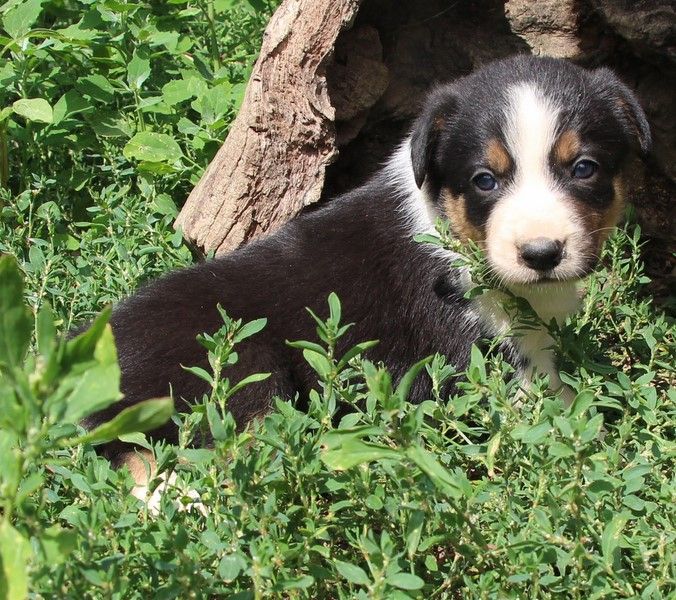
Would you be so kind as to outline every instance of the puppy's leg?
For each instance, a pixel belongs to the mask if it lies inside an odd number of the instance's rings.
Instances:
[[[163,473],[159,474],[161,481],[150,494],[149,487],[150,482],[157,474],[157,465],[151,452],[144,450],[137,450],[123,453],[115,458],[114,465],[120,467],[127,466],[136,484],[131,492],[133,496],[146,503],[149,512],[153,515],[159,514],[162,494],[170,487],[178,488],[177,474],[173,470],[169,474]],[[179,488],[183,496],[195,501],[185,503],[178,501],[178,511],[186,511],[197,510],[205,516],[208,512],[206,508],[199,500],[199,495],[195,490]]]
[[[112,463],[115,468],[121,468],[126,466],[133,478],[136,485],[134,487],[131,492],[133,496],[145,502],[148,494],[148,486],[150,482],[154,477],[157,471],[157,466],[153,455],[150,451],[143,449],[138,449],[120,454],[113,459]]]

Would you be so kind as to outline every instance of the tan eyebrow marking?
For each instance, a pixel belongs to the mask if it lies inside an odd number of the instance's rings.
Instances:
[[[490,138],[486,147],[485,157],[488,165],[495,174],[505,174],[512,167],[512,160],[507,150],[501,141],[496,138]]]
[[[555,144],[553,150],[555,160],[561,164],[568,164],[579,154],[581,147],[581,141],[577,132],[571,129],[567,129],[561,134]]]

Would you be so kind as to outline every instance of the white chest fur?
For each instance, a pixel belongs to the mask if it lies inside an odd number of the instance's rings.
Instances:
[[[493,336],[508,336],[529,365],[519,374],[527,387],[535,373],[549,376],[549,387],[554,391],[560,390],[566,402],[572,400],[570,391],[562,383],[556,366],[554,353],[551,348],[554,342],[544,325],[532,326],[525,326],[506,311],[504,306],[508,298],[506,294],[497,290],[490,290],[473,300],[473,309],[476,313],[481,324]],[[548,324],[553,318],[558,323],[563,323],[567,317],[578,309],[580,301],[579,292],[575,283],[571,282],[558,285],[533,286],[512,290],[515,294],[525,298],[543,322]]]

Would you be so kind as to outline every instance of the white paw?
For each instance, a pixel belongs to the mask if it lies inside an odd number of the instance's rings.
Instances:
[[[158,475],[162,482],[150,493],[147,485],[136,485],[131,492],[133,496],[146,503],[149,513],[156,517],[160,512],[161,500],[162,495],[169,489],[173,489],[179,492],[178,496],[175,500],[175,504],[180,512],[188,511],[186,512],[196,511],[200,513],[204,516],[207,516],[208,510],[204,504],[199,501],[200,497],[199,493],[195,490],[181,485],[175,472],[171,472],[167,478],[165,473]]]

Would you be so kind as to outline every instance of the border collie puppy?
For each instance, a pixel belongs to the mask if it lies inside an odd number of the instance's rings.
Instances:
[[[295,219],[270,236],[252,242],[228,255],[164,276],[116,306],[111,321],[122,371],[123,400],[86,423],[91,427],[140,400],[167,395],[171,389],[176,400],[190,402],[207,391],[206,384],[180,366],[207,366],[206,352],[195,339],[199,333],[215,331],[223,324],[216,307],[220,303],[232,317],[246,321],[267,316],[266,329],[239,345],[239,362],[227,374],[234,382],[253,372],[272,372],[267,380],[248,386],[230,400],[229,407],[240,426],[269,410],[272,397],[306,397],[316,380],[300,351],[286,346],[285,340],[315,339],[314,326],[304,307],[323,315],[328,294],[335,291],[342,301],[344,321],[356,323],[342,341],[346,348],[361,340],[381,340],[368,354],[370,360],[383,362],[397,380],[414,361],[438,351],[461,370],[466,366],[472,343],[510,330],[511,323],[501,304],[501,294],[489,292],[474,300],[466,300],[467,278],[453,265],[453,254],[413,241],[413,235],[432,230],[437,216],[447,217],[458,240],[474,240],[484,248],[490,268],[506,288],[527,299],[543,320],[563,319],[579,305],[576,282],[594,270],[603,243],[622,213],[624,203],[623,178],[630,155],[648,152],[651,134],[644,114],[632,92],[608,69],[587,71],[566,61],[520,55],[493,63],[430,94],[410,134],[383,169],[361,187]],[[535,330],[511,340],[524,378],[534,369],[549,376],[552,389],[560,387],[546,331]],[[412,389],[413,402],[428,398],[431,383],[420,376]],[[176,441],[175,427],[170,424],[153,433],[157,437]],[[113,443],[105,451],[111,458],[120,457],[125,446]]]

